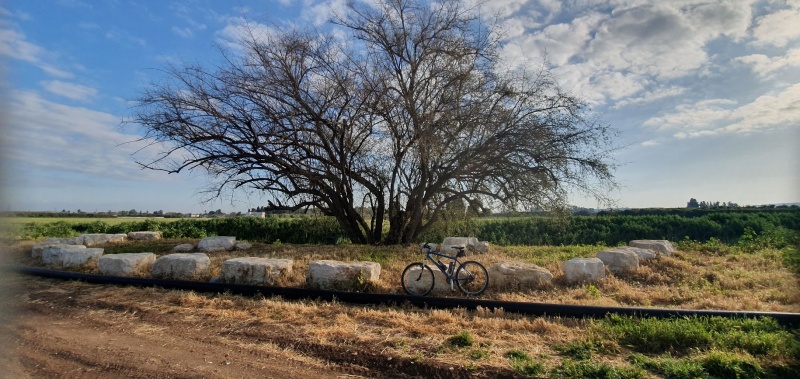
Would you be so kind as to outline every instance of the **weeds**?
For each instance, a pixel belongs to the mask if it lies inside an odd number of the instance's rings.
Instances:
[[[468,332],[464,331],[447,339],[447,341],[450,345],[458,347],[469,347],[474,344],[474,340],[472,336]]]
[[[573,361],[569,359],[565,359],[560,365],[551,371],[551,378],[571,378],[608,379],[636,379],[645,377],[645,372],[641,369],[637,367],[620,367],[607,364],[588,361]]]
[[[506,352],[505,356],[509,361],[511,368],[516,372],[522,375],[530,377],[535,377],[541,375],[546,371],[544,365],[540,362],[533,360],[526,352],[519,350],[511,350]]]

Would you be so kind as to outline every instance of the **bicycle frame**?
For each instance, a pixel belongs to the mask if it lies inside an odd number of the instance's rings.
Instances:
[[[425,257],[421,263],[425,264],[425,260],[430,260],[445,276],[452,289],[450,290],[455,290],[455,281],[460,280],[465,281],[470,279],[469,277],[459,278],[454,277],[455,273],[461,265],[457,255],[453,256],[447,255],[439,252],[433,251],[430,247],[426,247]],[[448,266],[434,259],[434,256],[451,260],[453,264],[452,272],[448,272]],[[471,276],[472,274],[468,272]]]

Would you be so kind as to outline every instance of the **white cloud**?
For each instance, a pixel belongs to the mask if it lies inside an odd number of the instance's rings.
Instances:
[[[785,47],[790,41],[795,40],[800,36],[800,9],[785,9],[759,18],[756,22],[757,26],[753,30],[753,34],[757,44],[767,45],[771,45],[779,47]]]
[[[616,109],[628,105],[654,101],[685,93],[681,86],[669,82],[686,78],[707,76],[715,72],[709,42],[724,36],[736,42],[747,37],[752,17],[752,0],[735,0],[715,2],[696,0],[681,0],[657,3],[641,0],[619,0],[563,2],[556,5],[549,1],[513,2],[524,5],[504,22],[513,32],[509,33],[502,52],[511,64],[535,68],[542,63],[541,57],[546,56],[562,87],[580,96],[593,105],[602,105],[614,100]],[[563,19],[569,17],[563,22],[538,28],[518,20],[532,20],[547,22],[551,19]],[[653,88],[655,82],[660,86]]]
[[[753,101],[739,108],[734,111],[731,118],[738,121],[724,128],[724,132],[752,132],[776,126],[787,125],[792,125],[795,127],[800,127],[800,84],[796,84],[780,92],[768,94],[758,97]]]
[[[632,105],[649,103],[672,97],[680,96],[687,92],[687,88],[672,86],[667,88],[660,88],[642,93],[634,97],[633,96],[618,102],[613,105],[612,109],[620,109]]]
[[[673,113],[649,119],[643,124],[663,130],[680,130],[673,135],[678,139],[691,138],[737,133],[754,133],[774,128],[791,127],[800,127],[800,84],[796,84],[781,91],[763,95],[746,104],[738,106],[736,102],[726,99],[718,99],[701,101],[695,104],[687,104],[676,107]]]
[[[800,67],[800,48],[796,48],[787,52],[787,55],[776,57],[771,57],[761,54],[753,54],[736,58],[733,61],[745,64],[751,67],[752,70],[762,77],[772,77],[775,72],[790,67]]]
[[[173,32],[181,37],[186,38],[190,38],[194,36],[194,34],[191,28],[187,27],[181,28],[173,25],[172,30]]]
[[[55,80],[51,81],[42,82],[43,87],[49,92],[58,95],[66,97],[73,100],[85,101],[97,95],[97,89],[86,86]]]
[[[142,38],[135,36],[124,30],[115,28],[105,33],[105,37],[110,40],[119,43],[126,44],[130,44],[137,45],[143,47],[147,46],[146,41]]]
[[[733,112],[732,108],[736,105],[735,101],[727,99],[712,99],[700,101],[692,104],[683,104],[676,107],[674,112],[666,115],[651,118],[643,123],[644,126],[655,127],[660,130],[683,129],[701,129],[716,125],[720,122],[729,118]]]
[[[216,33],[218,42],[233,49],[242,52],[241,41],[267,41],[270,37],[274,35],[275,31],[273,27],[260,23],[251,21],[242,17],[231,17],[227,19],[227,23],[225,27]]]
[[[123,144],[141,138],[137,135],[122,133],[119,129],[121,119],[117,116],[80,107],[73,107],[45,100],[35,93],[22,91],[11,91],[3,95],[8,99],[6,119],[5,145],[7,148],[0,152],[0,156],[8,166],[20,170],[39,173],[84,174],[111,179],[121,179],[164,180],[164,176],[148,171],[141,171],[130,156],[139,149],[145,148],[140,157],[155,156],[153,149],[146,149],[147,141]]]
[[[73,74],[57,68],[53,64],[46,62],[51,58],[52,54],[36,44],[29,42],[24,34],[11,29],[0,29],[0,55],[27,62],[33,64],[50,75],[61,78],[70,78],[74,76]]]

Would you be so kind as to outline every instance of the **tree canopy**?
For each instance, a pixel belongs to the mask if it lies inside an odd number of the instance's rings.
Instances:
[[[494,206],[528,210],[564,205],[568,192],[576,189],[601,198],[607,185],[613,185],[608,153],[613,132],[589,117],[584,103],[561,90],[546,69],[535,72],[506,69],[499,53],[502,43],[494,26],[486,23],[460,1],[383,0],[373,4],[353,3],[323,31],[273,27],[267,35],[252,33],[240,41],[241,50],[222,50],[225,63],[213,68],[191,65],[170,67],[166,80],[143,89],[133,121],[144,127],[145,137],[166,148],[156,160],[140,162],[144,167],[171,172],[200,169],[217,178],[213,185],[217,196],[227,189],[249,188],[264,192],[270,210],[295,210],[311,207],[336,218],[353,243],[409,243],[456,205],[479,211]]]

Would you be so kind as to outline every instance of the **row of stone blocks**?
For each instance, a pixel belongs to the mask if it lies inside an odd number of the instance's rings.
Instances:
[[[105,275],[127,276],[145,272],[148,266],[150,275],[157,278],[195,279],[209,276],[211,263],[206,253],[175,253],[156,258],[155,254],[149,253],[103,255],[103,249],[76,245],[50,244],[41,249],[41,258],[45,264],[67,267],[81,266],[97,260],[100,272]],[[613,274],[637,270],[639,260],[655,258],[658,253],[669,255],[674,249],[668,241],[648,241],[631,241],[630,247],[621,247],[604,250],[598,253],[596,258],[576,258],[562,264],[566,282],[571,283],[596,281],[604,277],[606,265]],[[326,289],[352,288],[360,284],[377,281],[382,267],[374,262],[343,262],[323,260],[310,262],[307,279],[309,286]],[[250,257],[228,259],[223,262],[219,281],[238,284],[271,285],[278,283],[281,277],[292,273],[292,261],[288,259],[277,259]],[[539,288],[549,286],[553,277],[549,271],[534,265],[517,262],[500,262],[489,267],[490,285],[499,289],[511,287],[522,288]],[[197,248],[213,246],[220,250],[230,250],[236,247],[235,237],[211,237],[208,241],[202,240]],[[432,267],[436,280],[435,292],[442,292],[451,288],[439,270]]]
[[[630,242],[629,246],[606,249],[598,252],[594,258],[574,258],[563,263],[564,281],[568,284],[573,284],[598,281],[606,276],[606,266],[609,271],[615,274],[621,274],[638,270],[640,261],[656,258],[660,254],[669,255],[675,250],[670,242],[665,240],[635,240]],[[502,262],[494,265],[488,269],[494,288],[503,289],[511,288],[520,289],[543,288],[552,284],[553,274],[548,270],[532,264],[517,262]]]

